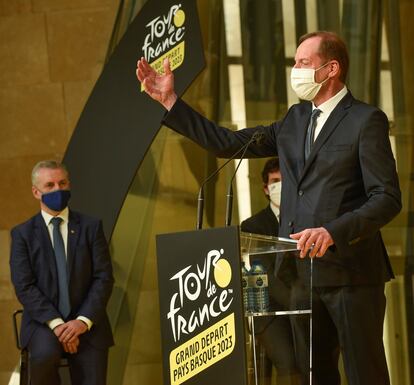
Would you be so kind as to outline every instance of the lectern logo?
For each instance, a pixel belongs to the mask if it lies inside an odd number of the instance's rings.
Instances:
[[[157,16],[145,25],[148,31],[145,37],[142,49],[143,55],[147,61],[158,73],[163,73],[163,62],[164,58],[168,57],[170,61],[170,65],[172,70],[177,68],[184,62],[185,44],[184,38],[185,34],[185,22],[186,16],[181,4],[176,4],[171,6],[168,12],[164,15]]]
[[[191,335],[192,337],[172,350],[169,356],[170,370],[170,384],[178,385],[208,368],[231,354],[236,343],[235,322],[234,314],[230,308],[234,298],[233,289],[230,284],[232,280],[232,268],[227,259],[223,257],[224,253],[223,249],[218,250],[214,249],[208,252],[202,265],[190,265],[185,267],[171,277],[170,280],[176,282],[176,292],[171,296],[169,310],[167,317],[170,321],[171,330],[175,342],[179,342],[183,335]],[[203,325],[214,319],[218,320],[206,329]]]
[[[177,290],[172,296],[170,300],[170,307],[167,317],[170,321],[172,334],[175,342],[179,341],[183,334],[190,334],[194,332],[206,322],[219,316],[228,309],[233,300],[233,290],[228,288],[232,277],[231,267],[228,261],[222,257],[224,250],[210,250],[205,258],[203,266],[194,266],[190,265],[184,268],[169,279],[177,282]],[[184,313],[191,315],[188,317],[184,316]],[[189,312],[188,309],[195,309]]]

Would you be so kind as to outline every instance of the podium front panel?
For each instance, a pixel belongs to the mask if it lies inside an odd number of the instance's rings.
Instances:
[[[157,247],[160,311],[164,374],[164,384],[171,384],[224,385],[232,384],[247,385],[246,348],[245,339],[244,316],[242,302],[239,227],[227,227],[161,235],[157,235]]]

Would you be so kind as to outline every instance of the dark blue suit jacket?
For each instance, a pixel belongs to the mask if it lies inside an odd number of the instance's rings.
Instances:
[[[335,243],[322,258],[314,259],[314,286],[331,286],[369,284],[378,284],[389,280],[393,275],[389,259],[379,230],[401,210],[401,196],[394,158],[390,146],[388,121],[386,115],[377,108],[357,100],[348,92],[331,113],[316,139],[308,160],[304,160],[304,143],[312,106],[310,102],[299,103],[291,107],[284,118],[267,126],[262,126],[233,131],[219,126],[203,117],[179,99],[163,120],[166,125],[186,136],[218,156],[229,157],[249,141],[253,134],[261,129],[265,137],[262,143],[252,143],[246,153],[249,158],[278,156],[282,175],[281,216],[279,235],[285,237],[305,229],[324,226],[329,232]],[[309,259],[297,261],[299,274],[309,275]]]
[[[71,305],[71,313],[67,319],[74,319],[80,315],[85,316],[93,322],[92,329],[80,336],[81,344],[85,341],[98,348],[107,348],[113,344],[113,337],[106,311],[106,306],[112,290],[113,284],[112,266],[107,244],[100,220],[69,210],[67,259],[69,280],[69,290]],[[56,265],[54,253],[48,230],[42,216],[39,213],[26,222],[19,225],[12,229],[11,233],[12,241],[10,263],[12,281],[14,285],[17,297],[23,306],[23,315],[21,329],[21,342],[23,347],[27,346],[31,336],[38,327],[53,319],[61,317],[58,308],[58,286]]]
[[[279,230],[279,225],[278,221],[269,204],[266,208],[260,211],[254,215],[248,218],[241,223],[241,231],[272,236],[278,236]]]

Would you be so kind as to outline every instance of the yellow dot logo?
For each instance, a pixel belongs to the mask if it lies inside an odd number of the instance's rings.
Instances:
[[[232,274],[231,267],[228,261],[224,259],[220,259],[217,263],[214,270],[214,277],[216,282],[219,287],[224,288],[228,286],[231,280]]]
[[[184,11],[180,9],[180,10],[177,11],[174,16],[174,25],[178,28],[182,26],[184,24],[185,20],[185,15]]]

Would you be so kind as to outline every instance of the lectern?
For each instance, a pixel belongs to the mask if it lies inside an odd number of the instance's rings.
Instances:
[[[162,340],[164,384],[226,385],[230,384],[247,385],[253,382],[249,378],[247,357],[251,357],[248,341],[252,340],[254,383],[258,385],[260,377],[256,357],[256,339],[260,339],[263,328],[276,317],[307,316],[311,320],[311,310],[309,296],[302,296],[299,301],[292,301],[290,284],[295,283],[296,246],[294,242],[285,239],[240,233],[238,226],[157,235],[157,252],[161,334]],[[241,269],[242,259],[248,265],[259,258],[265,269],[268,277],[270,306],[266,312],[246,311],[243,305],[243,297]],[[273,284],[279,280],[286,285],[286,291],[281,302],[278,293],[284,288]],[[309,293],[309,286],[303,291]],[[246,329],[246,320],[250,327]],[[273,343],[278,347],[278,340]]]
[[[241,258],[247,270],[251,271],[254,264],[259,262],[266,274],[269,303],[267,309],[259,309],[246,306],[245,300],[245,315],[247,322],[248,338],[250,350],[246,351],[249,357],[248,363],[248,372],[252,373],[248,382],[257,385],[265,385],[270,384],[270,377],[273,367],[277,378],[276,383],[298,383],[301,376],[309,377],[308,384],[312,384],[311,372],[312,362],[312,278],[313,261],[298,259],[297,242],[291,239],[240,232],[240,240]],[[305,340],[298,346],[294,346],[294,340],[292,328],[302,328],[300,335],[305,335]],[[303,272],[302,264],[308,264],[308,272],[305,277],[298,275],[298,264]],[[300,369],[296,360],[302,360]],[[304,372],[309,368],[309,373]]]

